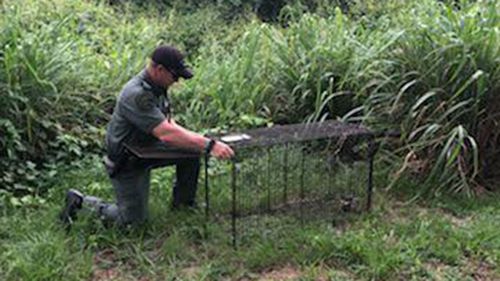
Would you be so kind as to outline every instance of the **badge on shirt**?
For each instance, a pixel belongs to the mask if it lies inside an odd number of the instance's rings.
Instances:
[[[154,108],[155,104],[152,95],[146,92],[147,93],[142,93],[138,94],[135,98],[135,102],[138,108],[139,109],[143,111],[148,111]]]

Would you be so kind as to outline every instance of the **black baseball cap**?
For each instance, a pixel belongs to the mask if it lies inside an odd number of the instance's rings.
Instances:
[[[182,53],[177,49],[171,46],[165,45],[161,45],[154,50],[151,56],[152,61],[163,66],[169,70],[175,72],[176,75],[185,79],[189,79],[193,77],[193,73],[191,69],[184,63],[184,57]]]

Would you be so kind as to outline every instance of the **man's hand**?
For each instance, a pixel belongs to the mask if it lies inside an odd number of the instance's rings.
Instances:
[[[208,139],[201,135],[184,128],[171,120],[165,119],[162,123],[155,127],[152,132],[154,136],[174,147],[190,149],[197,151],[204,152],[205,146]],[[211,155],[219,159],[228,159],[234,156],[234,152],[231,147],[224,143],[219,141],[216,141],[210,152]]]
[[[218,159],[228,159],[233,157],[234,156],[234,152],[230,146],[222,142],[218,141],[216,141],[213,148],[212,149],[210,154]]]

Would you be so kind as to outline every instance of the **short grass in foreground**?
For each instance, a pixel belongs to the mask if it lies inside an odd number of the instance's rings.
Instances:
[[[497,196],[481,199],[448,198],[425,203],[418,202],[405,205],[388,194],[377,194],[375,210],[370,214],[353,215],[331,223],[283,223],[287,218],[270,218],[278,227],[267,229],[265,234],[241,244],[237,252],[232,249],[229,233],[218,223],[205,224],[204,213],[170,212],[168,198],[170,191],[171,172],[155,173],[151,195],[151,220],[146,228],[125,234],[112,229],[107,229],[90,217],[79,220],[70,233],[66,234],[54,220],[62,202],[63,190],[72,185],[84,186],[85,191],[111,198],[109,184],[99,167],[70,176],[47,197],[47,204],[13,209],[3,209],[0,219],[0,280],[171,280],[176,277],[180,280],[410,280],[499,280],[500,271],[494,266],[500,262],[500,204]]]

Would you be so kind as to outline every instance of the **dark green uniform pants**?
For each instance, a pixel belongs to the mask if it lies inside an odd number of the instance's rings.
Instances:
[[[148,204],[150,185],[150,172],[152,169],[171,165],[176,165],[176,181],[173,188],[173,207],[188,206],[193,206],[195,202],[200,165],[199,158],[176,159],[160,160],[147,160],[131,158],[127,162],[111,179],[116,198],[116,203],[112,204],[106,203],[97,197],[89,196],[84,196],[84,205],[88,205],[95,209],[100,217],[107,221],[113,221],[119,225],[139,224],[145,221],[148,216]]]

